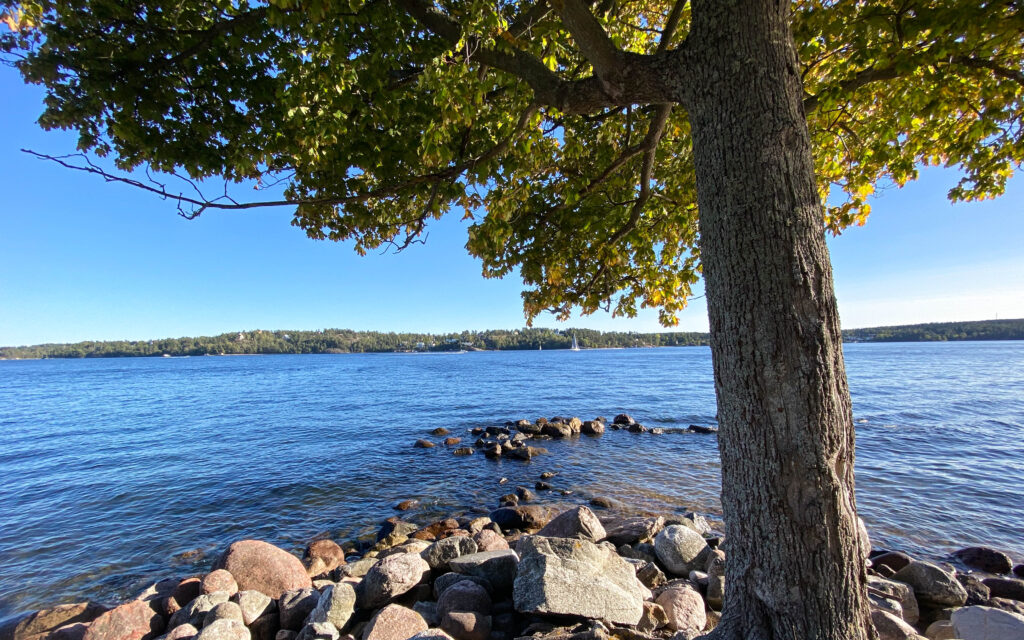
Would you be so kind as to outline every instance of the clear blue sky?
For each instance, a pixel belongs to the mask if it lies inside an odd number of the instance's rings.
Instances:
[[[465,225],[454,216],[431,227],[427,246],[415,246],[401,254],[357,256],[348,244],[314,242],[289,224],[292,211],[282,208],[237,213],[211,212],[191,223],[175,215],[175,206],[132,188],[70,171],[20,153],[22,147],[56,155],[74,151],[74,136],[37,128],[42,91],[24,84],[12,69],[0,67],[3,133],[0,143],[0,173],[4,195],[0,219],[0,345],[104,339],[135,339],[213,334],[244,329],[313,329],[331,327],[393,331],[430,331],[522,327],[521,282],[513,276],[500,281],[482,279],[479,263],[465,252]],[[1024,176],[1015,177],[1005,197],[990,202],[950,205],[944,194],[957,178],[951,170],[929,169],[918,182],[875,199],[869,223],[830,241],[844,327],[939,321],[1024,317]],[[649,311],[632,320],[600,314],[571,320],[563,326],[583,326],[604,330],[660,331],[655,312]],[[699,298],[682,314],[680,330],[707,330],[706,308]],[[560,326],[551,317],[539,318],[538,326]]]

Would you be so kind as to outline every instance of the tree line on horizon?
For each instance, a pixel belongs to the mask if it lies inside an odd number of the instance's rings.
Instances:
[[[697,332],[605,332],[589,329],[524,328],[512,330],[463,331],[456,334],[405,333],[330,329],[309,331],[261,330],[225,333],[215,336],[133,341],[87,341],[70,344],[45,344],[15,347],[0,347],[0,358],[8,359],[131,357],[266,354],[381,353],[392,352],[437,352],[471,350],[554,350],[570,348],[574,335],[581,348],[641,348],[709,345],[709,334]],[[1024,340],[1024,319],[934,323],[843,330],[845,342],[899,342],[997,340]]]

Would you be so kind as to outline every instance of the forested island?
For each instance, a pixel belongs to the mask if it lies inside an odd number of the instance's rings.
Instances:
[[[181,356],[264,354],[304,354],[394,352],[437,352],[452,351],[569,349],[575,336],[580,348],[639,348],[708,345],[708,333],[686,332],[640,333],[636,332],[604,332],[588,329],[523,328],[515,330],[466,331],[446,334],[403,333],[330,329],[311,331],[276,331],[258,330],[228,333],[207,337],[189,337],[136,341],[89,341],[70,344],[45,344],[15,347],[0,347],[0,359]],[[1024,319],[936,323],[843,330],[846,342],[896,342],[994,340],[1024,340]]]

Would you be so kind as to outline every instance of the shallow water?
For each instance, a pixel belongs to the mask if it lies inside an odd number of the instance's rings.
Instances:
[[[413,449],[410,444],[440,425],[461,436],[469,428],[525,417],[580,415],[583,419],[626,411],[648,426],[714,424],[715,409],[709,349],[691,347],[662,349],[428,354],[391,354],[28,361],[0,362],[0,616],[64,601],[118,599],[161,577],[201,571],[230,540],[259,537],[296,550],[321,532],[342,539],[372,531],[400,499],[419,498],[423,506],[410,517],[421,520],[458,511],[486,511],[509,486],[532,485],[541,471],[557,471],[554,486],[574,490],[573,500],[603,494],[645,511],[678,512],[692,509],[718,516],[719,471],[716,438],[694,434],[638,435],[611,430],[603,437],[545,444],[552,453],[527,463],[452,456],[445,448]],[[858,502],[875,544],[936,556],[968,544],[987,543],[1024,559],[1024,342],[986,343],[846,344],[847,365],[858,431]]]

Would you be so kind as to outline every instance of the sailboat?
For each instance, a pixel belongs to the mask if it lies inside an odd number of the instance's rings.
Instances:
[[[572,340],[572,345],[570,349],[572,351],[580,351],[580,348],[577,341],[576,335],[574,333]]]

